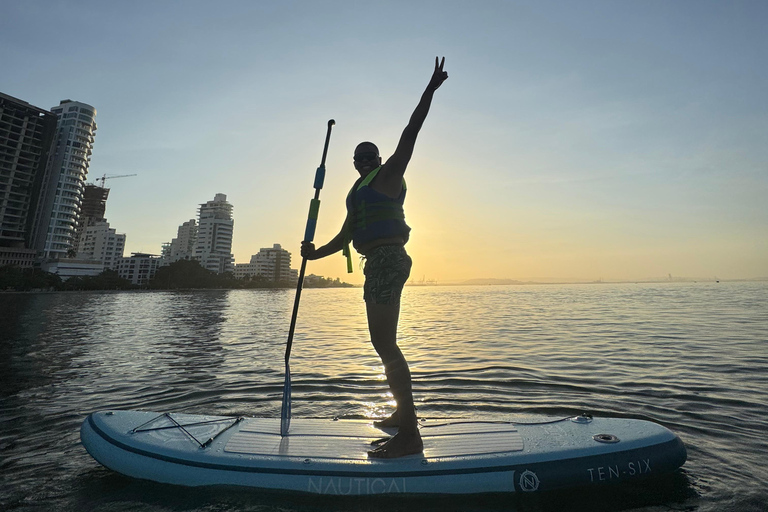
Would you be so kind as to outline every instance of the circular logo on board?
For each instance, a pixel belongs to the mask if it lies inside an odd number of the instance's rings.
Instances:
[[[519,485],[522,491],[529,492],[538,490],[540,482],[536,474],[531,471],[527,470],[521,474],[519,480]]]

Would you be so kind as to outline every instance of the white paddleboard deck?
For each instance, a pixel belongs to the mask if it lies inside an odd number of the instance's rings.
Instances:
[[[366,453],[373,448],[370,443],[387,435],[364,420],[292,419],[289,436],[280,437],[280,418],[231,418],[212,416],[129,411],[107,411],[90,414],[81,427],[81,439],[88,452],[100,463],[113,470],[132,477],[185,486],[232,485],[284,491],[339,495],[404,494],[460,494],[533,491],[602,484],[670,473],[686,462],[685,446],[675,434],[656,423],[635,419],[579,417],[535,424],[527,424],[499,421],[429,420],[421,426],[424,453],[390,460],[370,459]]]

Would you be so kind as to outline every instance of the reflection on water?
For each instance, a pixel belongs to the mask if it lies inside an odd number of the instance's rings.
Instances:
[[[601,494],[602,510],[640,509],[654,505],[701,510],[754,510],[768,500],[768,473],[761,459],[768,450],[768,319],[766,283],[679,284],[462,287],[410,287],[404,292],[399,341],[412,367],[416,403],[421,417],[483,417],[526,418],[532,415],[564,416],[583,412],[654,419],[679,433],[688,446],[689,460],[678,478],[633,491],[621,490],[615,498]],[[176,490],[119,477],[97,466],[78,443],[78,425],[90,411],[112,408],[278,416],[283,382],[283,358],[293,298],[293,290],[197,291],[193,292],[0,294],[0,370],[2,406],[0,509],[237,510],[335,510],[337,505],[287,496],[266,497],[246,491],[194,490],[181,497]],[[291,362],[293,377],[293,414],[298,417],[369,417],[387,415],[392,406],[379,360],[370,344],[360,289],[307,289],[303,294]],[[463,501],[462,509],[560,510],[551,497],[519,503],[508,498]],[[343,505],[351,511],[384,508],[386,504],[351,502]],[[574,503],[595,503],[593,498],[575,493],[557,498]],[[419,503],[424,509],[451,508],[454,503]]]

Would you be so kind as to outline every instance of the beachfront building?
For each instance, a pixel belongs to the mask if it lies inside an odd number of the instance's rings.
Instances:
[[[132,253],[131,257],[124,257],[119,260],[117,268],[119,277],[126,279],[136,285],[146,285],[154,276],[161,264],[162,260],[160,256],[143,253]]]
[[[198,217],[197,235],[194,253],[194,257],[202,267],[217,273],[234,272],[234,256],[231,252],[234,222],[232,212],[234,207],[227,202],[225,194],[217,193],[212,201],[200,205]]]
[[[42,271],[58,275],[64,281],[73,277],[93,277],[102,273],[105,269],[103,263],[97,260],[93,260],[69,258],[56,259],[46,260],[41,263],[41,269]]]
[[[0,266],[9,265],[28,267],[33,265],[36,255],[32,240],[33,224],[50,155],[50,151],[56,130],[57,118],[52,112],[33,106],[22,100],[0,93]]]
[[[248,263],[236,263],[234,266],[234,275],[235,279],[247,279],[255,277],[258,275],[258,267],[256,263],[252,263],[253,259]]]
[[[162,266],[166,266],[170,264],[171,244],[170,242],[166,242],[161,244],[161,252]]]
[[[274,244],[272,248],[261,248],[260,252],[252,256],[250,262],[247,267],[252,276],[260,276],[269,281],[278,282],[290,282],[292,279],[292,274],[290,266],[291,262],[291,253],[282,248],[280,244]]]
[[[97,126],[95,121],[96,111],[93,106],[70,100],[62,100],[58,106],[50,109],[57,117],[57,127],[47,171],[41,186],[41,193],[34,223],[33,244],[43,258],[58,259],[65,258],[75,251],[76,231],[81,211],[82,200]]]
[[[164,263],[169,264],[181,260],[186,260],[193,259],[195,254],[195,249],[198,233],[198,227],[195,219],[191,219],[178,227],[177,235],[164,250]]]
[[[123,257],[126,238],[126,234],[117,234],[115,229],[110,227],[109,223],[103,218],[84,227],[81,235],[78,241],[77,254],[78,259],[96,260],[102,263],[105,270],[110,269],[116,270],[119,262]]]

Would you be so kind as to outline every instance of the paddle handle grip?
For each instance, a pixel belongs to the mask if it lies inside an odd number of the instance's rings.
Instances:
[[[313,186],[315,190],[315,194],[310,203],[310,207],[306,226],[305,230],[304,241],[309,242],[313,241],[316,228],[320,204],[319,198],[320,190],[323,188],[326,170],[325,164],[332,127],[336,124],[332,118],[328,123],[327,131],[320,165],[316,170]]]
[[[312,242],[314,238],[319,212],[320,204],[320,199],[311,199],[307,222],[305,230],[304,241],[308,242]]]
[[[324,165],[317,168],[315,176],[314,185],[313,185],[316,190],[319,190],[323,188],[325,173],[326,170]]]

